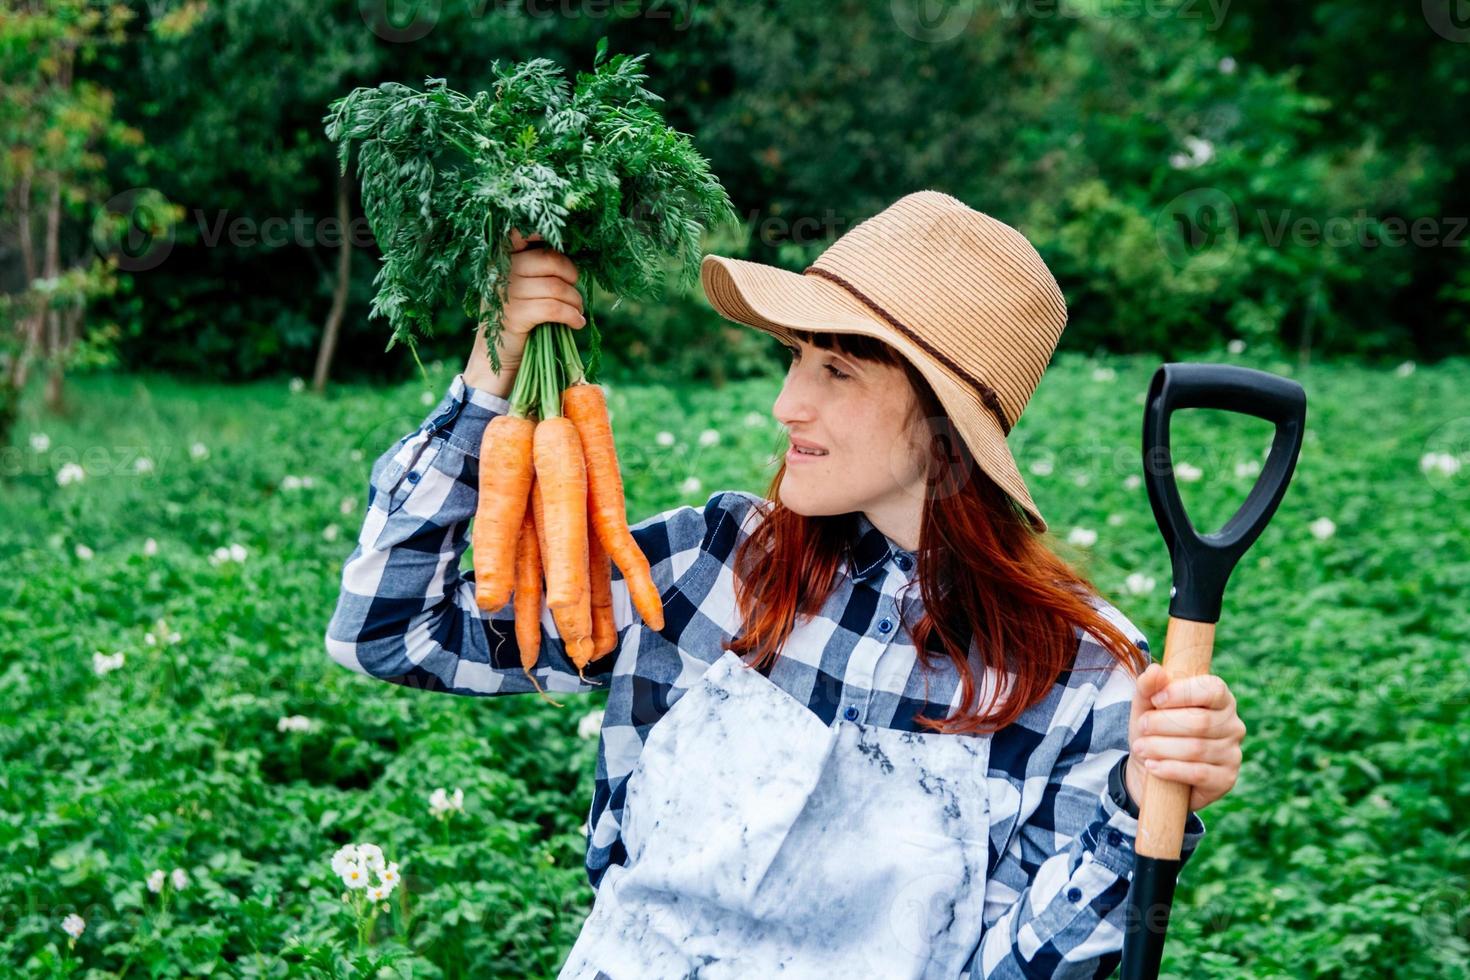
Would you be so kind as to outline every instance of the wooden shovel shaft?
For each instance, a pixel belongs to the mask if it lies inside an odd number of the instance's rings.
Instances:
[[[1184,830],[1189,814],[1188,804],[1192,788],[1189,784],[1167,780],[1147,773],[1143,800],[1139,804],[1139,830],[1135,845],[1136,853],[1143,856],[1176,860],[1181,856]],[[1216,624],[1170,617],[1168,624],[1162,665],[1170,683],[1180,679],[1209,674]]]

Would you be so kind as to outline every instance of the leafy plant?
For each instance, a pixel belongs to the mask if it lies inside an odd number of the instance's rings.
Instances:
[[[388,345],[432,334],[436,305],[457,303],[469,317],[487,320],[487,344],[496,370],[501,286],[510,276],[509,231],[535,234],[576,263],[585,302],[595,284],[619,296],[654,296],[664,287],[666,255],[679,257],[681,278],[693,283],[701,260],[701,233],[708,223],[737,220],[727,194],[689,138],[666,125],[656,105],[663,99],[643,86],[642,56],[619,55],[605,62],[606,38],[599,41],[592,73],[578,73],[574,88],[551,61],[539,58],[504,68],[495,61],[493,91],[469,96],[447,88],[444,78],[427,78],[424,92],[396,82],[361,89],[333,102],[325,119],[327,137],[337,144],[341,172],[346,174],[352,141],[359,142],[358,172],[364,210],[384,254],[371,314],[388,318],[394,330]],[[601,339],[590,315],[593,370]]]

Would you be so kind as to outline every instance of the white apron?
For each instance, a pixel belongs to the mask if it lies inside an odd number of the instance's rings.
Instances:
[[[627,783],[623,828],[626,862],[607,867],[590,913],[558,980],[676,980],[749,977],[955,980],[979,944],[988,859],[988,771],[990,738],[907,732],[837,719],[831,724],[727,650],[652,728]]]

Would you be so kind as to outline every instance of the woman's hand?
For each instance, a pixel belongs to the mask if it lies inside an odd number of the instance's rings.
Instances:
[[[574,264],[566,255],[549,247],[528,250],[528,242],[544,240],[538,233],[524,239],[516,228],[509,233],[511,249],[509,280],[499,288],[502,304],[501,328],[498,341],[498,354],[503,370],[518,368],[530,333],[543,322],[557,322],[579,329],[586,325],[581,294],[574,286],[580,276]],[[479,325],[465,374],[467,383],[495,388],[495,376],[491,368],[486,337],[486,323]]]
[[[1207,674],[1168,682],[1167,674],[1160,663],[1152,663],[1139,677],[1130,719],[1130,755],[1126,773],[1127,788],[1135,801],[1142,802],[1147,773],[1192,786],[1188,808],[1196,812],[1226,794],[1237,783],[1242,757],[1241,744],[1247,730],[1236,710],[1236,701],[1225,682],[1217,675]],[[1168,700],[1159,706],[1154,699],[1162,692]]]

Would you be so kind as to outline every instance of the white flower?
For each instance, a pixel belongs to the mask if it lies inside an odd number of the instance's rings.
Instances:
[[[201,442],[195,441],[190,448],[190,454],[193,459],[200,460],[207,458],[209,454],[209,450],[206,445]]]
[[[78,914],[73,913],[66,916],[61,923],[61,928],[74,940],[80,938],[85,929],[85,920]]]
[[[331,858],[331,868],[335,874],[342,875],[349,866],[357,862],[357,844],[346,844],[339,848]]]
[[[368,871],[373,872],[381,871],[386,866],[382,850],[377,845],[369,843],[358,844],[358,860]]]
[[[305,388],[305,383],[303,379],[299,377],[293,377],[289,383],[289,389],[292,394],[303,392]]]
[[[1042,476],[1048,476],[1053,472],[1054,466],[1052,461],[1048,459],[1042,458],[1033,461],[1029,467],[1030,471],[1035,475]]]
[[[1447,476],[1452,476],[1459,471],[1462,465],[1460,459],[1449,453],[1430,452],[1421,457],[1420,464],[1421,471],[1427,473],[1434,472]]]
[[[683,481],[680,486],[680,492],[684,494],[694,494],[699,493],[702,487],[702,482],[696,476],[690,476]]]
[[[1311,532],[1318,540],[1324,540],[1330,537],[1335,533],[1336,527],[1335,523],[1329,518],[1324,516],[1312,522],[1309,526]]]
[[[578,724],[578,736],[585,739],[598,737],[604,716],[604,709],[599,709],[589,713],[581,718]]]
[[[158,544],[154,538],[150,537],[145,540],[142,549],[142,553],[146,556],[151,557],[157,554],[158,548]]]
[[[1227,347],[1227,351],[1234,355],[1238,355],[1244,352],[1246,348],[1245,342],[1241,339],[1237,338],[1228,342]]]
[[[1108,516],[1106,520],[1107,526],[1114,527],[1122,525],[1125,521],[1124,515],[1119,513],[1113,513]]]
[[[746,414],[743,419],[743,424],[747,427],[753,428],[761,426],[765,423],[765,416],[761,413],[755,411],[751,411]]]
[[[1136,490],[1142,485],[1142,477],[1138,474],[1130,474],[1123,482],[1124,488],[1128,490]]]
[[[1181,462],[1174,466],[1174,472],[1179,479],[1188,482],[1196,482],[1202,477],[1202,470],[1186,462]]]
[[[346,515],[352,514],[356,508],[356,502],[354,498],[350,497],[344,497],[339,505],[339,510],[341,514]]]
[[[401,879],[399,871],[399,866],[397,862],[393,862],[388,864],[380,873],[380,882],[391,891],[393,887],[399,883]]]
[[[443,787],[432,790],[429,801],[429,810],[432,816],[443,819],[453,812],[463,812],[463,790],[456,788],[451,796]]]
[[[41,453],[47,452],[51,444],[51,440],[46,433],[32,433],[29,438],[29,445],[34,452]]]
[[[1073,474],[1073,481],[1076,486],[1086,486],[1090,481],[1090,475],[1085,472],[1080,471]]]
[[[338,539],[341,529],[337,524],[333,523],[326,526],[323,530],[322,537],[329,542],[333,542]]]
[[[82,560],[91,560],[94,556],[93,550],[84,544],[77,544],[75,547],[75,553],[78,558]]]
[[[1189,153],[1185,154],[1177,153],[1170,156],[1169,163],[1175,169],[1192,169],[1207,163],[1214,158],[1214,147],[1210,141],[1191,135],[1187,135],[1182,139]]]
[[[657,444],[664,447],[672,446],[676,440],[672,432],[664,431],[660,431],[655,438]]]
[[[188,879],[186,873],[182,868],[174,868],[170,875],[170,880],[173,886],[177,890],[182,890],[188,885]]]
[[[280,489],[287,491],[299,489],[302,485],[299,477],[292,475],[285,475],[280,482]]]
[[[1406,377],[1414,373],[1416,366],[1415,362],[1411,360],[1407,360],[1396,367],[1393,373],[1398,377]]]
[[[248,553],[246,549],[241,545],[237,543],[232,543],[229,547],[229,554],[230,560],[237,562],[245,562]]]
[[[1125,580],[1125,586],[1128,592],[1135,595],[1143,595],[1152,591],[1156,583],[1153,577],[1136,572],[1129,574]]]
[[[366,888],[369,882],[367,869],[357,861],[347,862],[340,872],[341,879],[350,889],[359,889]]]
[[[158,893],[162,891],[165,881],[165,872],[160,869],[155,869],[148,877],[146,881],[147,887],[151,892]]]
[[[1223,74],[1233,74],[1237,66],[1236,60],[1232,57],[1227,55],[1221,58],[1218,64],[1218,70]]]
[[[105,654],[98,651],[93,653],[93,668],[96,675],[101,676],[123,667],[125,660],[125,653]]]
[[[1234,473],[1237,478],[1243,478],[1255,475],[1260,472],[1261,464],[1255,460],[1237,461],[1234,466]]]
[[[1096,382],[1105,382],[1114,380],[1116,376],[1114,369],[1110,367],[1096,367],[1092,372],[1092,380]]]
[[[367,889],[367,895],[371,901],[381,901],[387,898],[392,889],[380,886],[372,886]]]
[[[703,430],[698,438],[698,444],[703,447],[713,446],[719,443],[720,439],[720,433],[714,429]]]
[[[1085,547],[1090,547],[1095,544],[1098,536],[1095,530],[1082,527],[1074,527],[1067,538],[1069,544]]]
[[[59,469],[56,475],[56,482],[61,486],[66,486],[72,483],[82,481],[85,477],[85,471],[78,463],[68,462]]]
[[[155,468],[153,460],[145,456],[139,456],[134,463],[134,470],[138,473],[146,473],[153,472]]]
[[[277,729],[280,733],[290,731],[299,732],[309,732],[315,727],[311,719],[301,715],[282,716],[278,720]]]
[[[359,448],[356,448],[350,451],[349,456],[350,459],[355,462],[361,462],[364,458],[363,450]]]
[[[420,397],[421,404],[428,406],[435,404],[436,399],[434,394],[429,391],[424,391]]]

